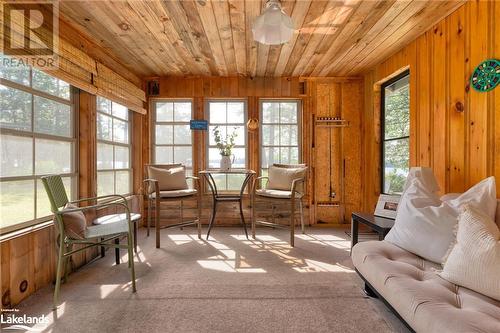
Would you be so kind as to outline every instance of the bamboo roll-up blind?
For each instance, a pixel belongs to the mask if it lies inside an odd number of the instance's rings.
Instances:
[[[59,38],[59,44],[56,51],[58,62],[57,68],[37,67],[41,70],[48,74],[63,80],[76,87],[92,94],[98,94],[115,101],[126,106],[130,109],[143,114],[146,113],[143,103],[147,100],[144,91],[111,69],[102,64],[63,38]],[[17,22],[13,22],[7,27],[3,19],[3,15],[0,15],[1,25],[2,29],[9,29],[10,34],[5,39],[30,38],[24,34],[24,26]],[[42,26],[37,36],[39,40],[26,40],[32,44],[44,47],[47,43],[51,36],[52,31]],[[29,56],[37,56],[36,49],[29,49]],[[22,59],[27,57],[17,56]],[[38,65],[29,63],[36,67]]]
[[[146,101],[145,92],[112,70],[101,63],[97,62],[97,74],[94,78],[94,84],[98,89],[99,93],[108,95],[105,97],[119,101],[134,111],[144,114],[147,113],[143,106],[143,102]]]

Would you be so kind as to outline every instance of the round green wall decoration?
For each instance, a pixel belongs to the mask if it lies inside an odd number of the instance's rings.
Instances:
[[[500,82],[500,61],[496,59],[488,59],[479,64],[474,71],[471,77],[471,84],[474,89],[479,92],[487,92],[493,90]]]

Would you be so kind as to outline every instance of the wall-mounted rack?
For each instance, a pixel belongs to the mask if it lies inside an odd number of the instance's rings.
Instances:
[[[316,117],[315,122],[315,126],[320,127],[346,127],[350,126],[350,122],[348,120],[342,119],[338,117]]]
[[[333,202],[329,202],[319,201],[315,204],[319,207],[340,207],[341,203],[342,202],[337,201]]]

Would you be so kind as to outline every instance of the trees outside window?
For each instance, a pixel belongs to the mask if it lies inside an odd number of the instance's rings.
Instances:
[[[287,164],[296,164],[300,163],[300,116],[301,103],[297,100],[261,100],[260,106],[261,112],[261,143],[260,152],[261,174],[266,176],[268,168],[274,163]]]
[[[409,160],[410,106],[409,73],[407,72],[382,85],[382,139],[382,192],[388,194],[402,194],[404,184],[409,171]]]
[[[131,127],[129,110],[124,106],[102,97],[97,96],[97,191],[98,195],[116,194],[125,195],[130,194],[132,190],[131,146],[130,139]]]
[[[41,181],[40,177],[47,174],[61,174],[68,195],[73,199],[77,189],[76,150],[74,103],[69,84],[33,68],[25,67],[12,69],[1,67],[0,72],[1,81],[0,89],[0,231],[4,233],[36,223],[48,220],[51,214],[50,205]]]
[[[192,118],[192,104],[191,100],[160,100],[154,102],[154,119],[153,148],[154,153],[153,161],[157,164],[165,164],[180,163],[184,165],[188,174],[192,173],[193,162],[192,143],[192,135],[190,127],[190,121]]]
[[[209,100],[207,105],[209,120],[209,129],[207,133],[208,145],[208,161],[207,159],[208,168],[215,169],[220,168],[220,163],[221,157],[220,152],[215,141],[214,132],[215,127],[218,127],[220,135],[224,139],[234,133],[236,134],[234,147],[232,149],[232,168],[237,169],[245,169],[247,165],[246,132],[246,125],[247,113],[246,101],[242,100]],[[232,191],[239,191],[245,175],[213,175],[218,189]]]

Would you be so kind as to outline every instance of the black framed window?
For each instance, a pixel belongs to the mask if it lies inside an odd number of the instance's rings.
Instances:
[[[381,150],[382,161],[381,190],[384,194],[402,194],[404,184],[409,171],[409,165],[410,153],[409,149],[410,119],[410,99],[409,70],[382,84],[381,94],[381,127],[382,131],[381,135],[382,139]]]

